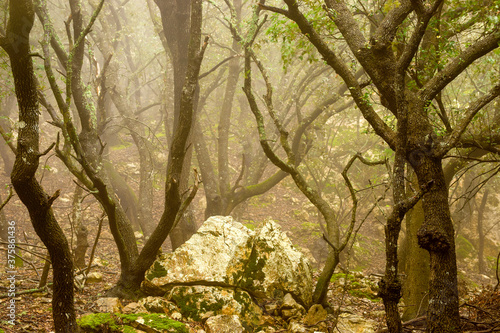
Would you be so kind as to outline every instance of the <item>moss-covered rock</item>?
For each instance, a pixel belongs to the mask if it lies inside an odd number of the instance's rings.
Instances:
[[[244,327],[252,327],[258,323],[262,314],[261,310],[257,305],[253,303],[252,299],[248,293],[244,291],[236,289],[212,286],[178,286],[173,288],[168,298],[171,302],[175,303],[184,317],[191,320],[198,321],[217,315],[237,315],[240,319]]]
[[[189,333],[188,329],[184,324],[169,318],[163,314],[145,314],[96,313],[83,316],[78,321],[80,328],[85,332],[122,332],[129,333],[147,329],[151,332],[158,332],[164,333],[168,332]]]
[[[157,260],[148,272],[142,286],[143,291],[147,294],[161,296],[170,292],[174,287],[182,285],[204,285],[241,288],[248,291],[257,298],[269,298],[282,297],[287,293],[291,293],[302,305],[309,306],[312,298],[312,272],[308,261],[304,255],[292,245],[291,241],[281,229],[279,225],[271,220],[267,221],[254,231],[235,221],[230,217],[215,216],[208,219],[190,239],[169,256]]]

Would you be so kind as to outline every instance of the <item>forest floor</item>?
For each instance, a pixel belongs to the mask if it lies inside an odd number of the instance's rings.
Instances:
[[[28,213],[15,195],[4,209],[7,220],[15,222],[15,238],[21,249],[22,266],[17,267],[13,274],[4,264],[0,264],[0,327],[7,332],[53,332],[51,309],[51,288],[38,290],[45,252],[30,223]],[[307,255],[313,262],[322,257],[326,250],[326,245],[319,246],[317,241],[321,234],[321,230],[317,226],[314,210],[290,184],[285,181],[264,195],[253,199],[235,212],[236,219],[249,227],[253,227],[261,221],[271,218],[278,222],[296,245],[304,249]],[[364,252],[358,253],[351,251],[351,255],[343,258],[342,269],[351,272],[355,278],[368,281],[373,288],[362,293],[349,292],[351,286],[342,284],[348,279],[337,278],[332,285],[328,302],[344,311],[352,312],[364,318],[377,321],[381,330],[384,326],[383,302],[376,298],[376,280],[384,268],[383,244],[382,240],[383,230],[382,224],[372,223],[360,231],[359,241],[366,247]],[[93,271],[101,273],[104,277],[102,282],[87,284],[83,290],[77,290],[75,297],[76,312],[78,316],[96,311],[95,301],[104,295],[117,281],[120,269],[116,246],[108,229],[105,224],[96,248]],[[54,211],[59,222],[62,226],[72,247],[75,243],[73,228],[69,218],[72,206],[72,198],[75,186],[70,175],[54,157],[50,162],[50,167],[40,168],[39,178],[46,191],[50,194],[61,188],[61,195],[54,204]],[[492,293],[491,288],[481,284],[493,284],[493,279],[462,285],[461,290],[463,315],[477,323],[500,317],[500,292]],[[85,198],[83,205],[84,219],[89,231],[88,240],[92,247],[96,236],[101,209],[90,195]],[[12,300],[8,294],[12,275],[15,275],[15,326],[8,325],[10,307]],[[201,225],[203,215],[203,194],[201,190],[193,204],[194,213]],[[162,211],[162,192],[161,187],[157,188],[154,217],[158,221]],[[120,165],[122,172],[133,175],[137,166],[131,162],[123,161]],[[378,241],[367,242],[360,234],[370,235]],[[8,177],[0,174],[0,185],[9,183]],[[170,251],[170,241],[164,243],[164,251]],[[200,324],[191,323],[201,328]],[[3,191],[2,198],[6,196]]]

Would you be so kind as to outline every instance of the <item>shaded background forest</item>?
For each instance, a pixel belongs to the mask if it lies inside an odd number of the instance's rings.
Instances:
[[[251,1],[204,1],[201,39],[209,37],[194,95],[194,118],[186,145],[179,192],[184,200],[199,186],[198,192],[163,246],[165,252],[176,248],[188,239],[209,215],[231,215],[251,229],[269,217],[282,225],[294,243],[307,254],[318,272],[324,267],[330,249],[323,234],[336,244],[347,239],[337,270],[361,271],[365,275],[385,273],[384,227],[393,207],[392,172],[395,154],[365,120],[342,79],[322,60],[323,56],[301,35],[298,27],[279,14],[269,12],[261,25],[255,23],[255,4]],[[164,215],[166,174],[177,124],[182,114],[181,98],[188,58],[180,55],[187,50],[190,37],[182,23],[182,16],[168,18],[168,8],[162,10],[161,1],[108,0],[82,44],[77,88],[73,87],[74,99],[66,107],[85,149],[96,154],[84,163],[67,138],[67,120],[57,111],[65,106],[58,99],[67,82],[66,52],[76,41],[75,1],[35,1],[37,17],[30,38],[41,106],[40,145],[42,151],[57,141],[57,146],[41,158],[36,177],[49,195],[61,190],[52,208],[68,239],[78,268],[86,267],[100,220],[104,220],[103,240],[114,238],[107,226],[106,201],[94,193],[95,180],[88,170],[103,173],[131,225],[140,250]],[[465,142],[450,150],[443,159],[445,177],[449,185],[449,204],[453,222],[459,280],[463,287],[472,288],[495,283],[495,268],[500,240],[497,139],[500,104],[496,97],[477,114],[463,135]],[[499,3],[477,4],[472,0],[463,4],[447,3],[439,15],[449,15],[448,27],[441,21],[433,22],[407,74],[414,79],[408,85],[425,83],[448,62],[498,22]],[[427,110],[437,138],[459,125],[468,105],[498,84],[498,48],[473,63],[433,99]],[[310,202],[288,174],[273,164],[262,150],[257,124],[245,93],[245,49],[250,44],[267,74],[267,79],[258,76],[254,65],[253,89],[259,106],[268,106],[266,84],[273,87],[273,113],[263,113],[269,146],[279,158],[291,160],[279,142],[284,133],[276,123],[286,129],[294,166],[310,187],[329,203],[335,224],[327,223],[319,208]],[[19,120],[12,74],[7,54],[0,49],[0,102],[2,203],[9,195],[10,173],[14,164],[17,135],[24,125]],[[326,36],[364,88],[363,98],[393,130],[397,128],[396,116],[387,110],[378,88],[364,76],[359,62],[348,50],[348,45],[314,0],[307,7],[316,29]],[[428,272],[408,274],[411,269],[424,268],[427,252],[416,246],[415,234],[424,217],[419,203],[406,216],[400,239],[399,256],[402,279],[428,276]],[[396,5],[391,1],[352,1],[352,9],[362,31],[369,35]],[[1,211],[2,238],[6,240],[6,223],[12,219],[19,225],[17,238],[32,245],[41,244],[29,223],[29,214],[15,195]],[[392,47],[396,50],[410,39],[412,22],[402,25]],[[352,219],[352,193],[341,172],[346,171],[357,200],[353,237],[346,239]],[[92,0],[80,4],[85,23],[100,4]],[[408,195],[420,188],[415,175],[409,170],[405,176]],[[371,161],[388,161],[374,167],[357,162],[345,168],[357,153]],[[105,255],[96,254],[99,259],[120,266],[113,245]],[[19,256],[41,270],[42,260],[20,249]],[[7,27],[9,1],[1,1],[1,27]],[[425,291],[425,281],[407,280],[403,285],[410,285]],[[407,319],[425,311],[425,304],[403,315]],[[48,76],[48,59],[51,63],[53,77]],[[85,134],[93,146],[85,147]],[[174,13],[187,14],[181,7]]]

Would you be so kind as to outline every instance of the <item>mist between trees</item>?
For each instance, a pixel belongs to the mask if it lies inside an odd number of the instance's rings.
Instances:
[[[120,278],[110,293],[126,298],[136,298],[146,270],[152,265],[159,250],[174,250],[190,238],[205,219],[215,215],[231,215],[253,227],[265,212],[288,228],[293,242],[312,253],[319,274],[312,301],[328,306],[328,289],[335,270],[360,270],[382,276],[379,285],[389,332],[402,332],[402,322],[426,314],[428,332],[460,332],[458,276],[476,274],[494,281],[500,232],[497,209],[500,96],[500,4],[497,0],[473,1],[416,0],[374,1],[112,0],[2,0],[0,18],[0,134],[4,184],[11,182],[18,199],[26,206],[34,230],[48,250],[54,271],[53,315],[56,332],[72,332],[76,326],[73,287],[74,270],[88,267],[90,221],[84,208],[93,204],[102,211],[100,227],[110,232],[119,256]],[[7,239],[8,191],[2,191],[2,239]],[[63,188],[44,179],[65,179]],[[62,213],[61,202],[68,202],[70,213]],[[144,243],[136,243],[136,232],[144,234]],[[401,297],[407,306],[400,312]]]

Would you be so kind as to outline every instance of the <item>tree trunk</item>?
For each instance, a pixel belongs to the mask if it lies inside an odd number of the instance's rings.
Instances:
[[[51,207],[59,192],[49,197],[35,178],[40,156],[39,145],[39,110],[37,88],[32,61],[30,53],[29,36],[34,20],[34,10],[32,0],[10,0],[9,5],[9,11],[10,15],[6,38],[0,38],[0,44],[9,54],[19,108],[19,124],[24,123],[19,132],[16,158],[11,176],[12,183],[20,199],[28,209],[34,229],[48,250],[53,264],[54,280],[54,290],[52,302],[53,318],[56,332],[78,332],[74,308],[73,273],[73,264],[68,243],[64,234],[57,222]]]
[[[172,229],[183,200],[183,194],[180,190],[180,180],[183,169],[186,150],[186,145],[192,125],[195,96],[195,92],[197,88],[199,71],[207,43],[204,43],[200,51],[202,12],[202,0],[192,0],[192,7],[191,36],[189,42],[189,65],[187,69],[185,82],[180,102],[180,118],[173,135],[166,175],[165,194],[165,207],[160,221],[129,270],[123,271],[117,284],[116,291],[137,290],[144,279],[145,273],[154,262],[159,249]]]
[[[427,313],[428,332],[460,332],[460,318],[458,310],[459,302],[457,286],[457,271],[455,250],[454,229],[450,214],[448,199],[448,191],[440,158],[436,158],[422,154],[417,161],[414,161],[413,166],[420,185],[426,184],[432,181],[433,185],[423,198],[424,222],[417,234],[419,245],[430,253],[429,305]]]
[[[188,64],[188,48],[191,32],[190,34],[191,15],[190,10],[192,1],[180,0],[154,0],[160,10],[162,20],[163,30],[168,46],[168,50],[173,64],[174,76],[174,120],[173,127],[174,133],[179,125],[181,114],[181,98],[185,81]],[[170,236],[173,250],[186,241],[194,233],[196,228],[193,219],[187,214],[185,218],[182,218],[178,226],[172,232]],[[187,158],[182,160],[186,161],[180,180],[180,191],[186,191],[187,187],[192,150],[190,147],[185,154]]]
[[[424,220],[424,215],[422,202],[418,202],[414,207],[406,216],[406,236],[405,261],[404,270],[407,276],[403,286],[403,297],[405,305],[404,311],[402,317],[403,322],[426,314],[428,304],[428,290],[429,286],[428,282],[430,273],[429,266],[430,265],[428,252],[419,247],[417,239],[417,233],[421,226]]]
[[[89,246],[88,239],[88,230],[86,226],[83,221],[81,202],[82,201],[83,193],[82,185],[75,185],[75,189],[73,198],[71,219],[74,226],[76,238],[76,245],[74,251],[74,262],[75,266],[79,268],[83,268],[86,266],[85,259],[86,253]]]
[[[227,202],[231,194],[231,179],[229,169],[229,135],[231,123],[231,118],[234,98],[241,68],[239,58],[234,58],[229,61],[229,68],[223,100],[219,117],[218,132],[218,138],[217,142],[218,146],[218,164],[219,190],[224,206],[227,206]],[[241,0],[234,0],[235,17],[236,21],[235,24],[239,25],[241,18]],[[233,37],[232,50],[237,53],[241,51],[240,43]]]
[[[340,259],[339,254],[337,250],[330,247],[325,264],[322,270],[315,287],[313,295],[313,304],[321,304],[326,307],[328,304],[328,300],[327,295],[330,281],[335,269],[339,263]]]

